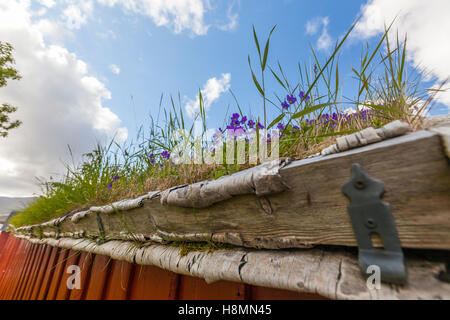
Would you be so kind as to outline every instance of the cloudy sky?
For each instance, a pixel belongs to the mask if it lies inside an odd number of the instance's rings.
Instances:
[[[273,25],[277,25],[271,44],[270,65],[280,60],[289,76],[295,79],[297,62],[311,62],[310,44],[324,59],[338,38],[342,36],[357,17],[361,19],[350,41],[343,49],[341,63],[344,77],[351,78],[351,64],[359,61],[360,48],[364,42],[374,43],[380,36],[386,23],[397,17],[394,27],[401,35],[408,34],[410,67],[427,73],[427,86],[432,87],[450,76],[450,0],[373,0],[369,1],[297,0],[272,1],[266,0],[48,0],[23,1],[2,0],[0,4],[0,41],[10,42],[15,48],[14,55],[23,80],[9,82],[7,87],[0,89],[0,101],[19,106],[19,110],[14,116],[23,121],[23,126],[10,132],[9,138],[0,139],[0,196],[27,196],[39,192],[36,177],[47,179],[51,176],[56,179],[63,171],[63,163],[69,162],[69,145],[77,160],[98,142],[104,142],[114,137],[120,143],[135,138],[138,127],[147,127],[151,116],[156,118],[162,93],[166,103],[169,95],[180,96],[183,109],[191,117],[198,109],[197,91],[202,90],[208,112],[208,126],[213,127],[221,126],[227,107],[233,113],[235,105],[229,90],[233,90],[245,111],[256,115],[260,113],[260,99],[251,81],[246,55],[256,56],[251,30],[253,23],[261,36],[266,35]],[[440,94],[433,113],[449,113],[450,94]],[[275,83],[269,82],[270,91],[283,93]]]

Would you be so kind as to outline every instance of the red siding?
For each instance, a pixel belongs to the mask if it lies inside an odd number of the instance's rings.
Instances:
[[[12,299],[33,300],[38,299],[57,300],[76,300],[85,299],[89,300],[110,299],[205,299],[209,300],[222,299],[231,299],[235,300],[246,299],[325,299],[319,295],[307,294],[224,281],[208,284],[203,279],[181,275],[152,266],[143,266],[121,261],[113,260],[105,256],[51,247],[47,245],[38,245],[16,238],[12,235],[3,232],[0,236],[0,299]],[[67,281],[71,274],[67,273],[67,268],[71,265],[78,265],[81,271],[80,278],[80,288],[68,289]]]

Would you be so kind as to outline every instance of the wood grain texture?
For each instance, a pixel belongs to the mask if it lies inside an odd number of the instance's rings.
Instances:
[[[103,299],[108,300],[121,300],[128,299],[129,290],[133,276],[133,265],[129,262],[117,260],[113,260],[111,263],[111,269],[108,280],[106,282],[105,294]]]
[[[112,263],[111,258],[107,256],[101,255],[94,255],[90,274],[89,276],[88,285],[86,292],[84,296],[86,300],[100,300],[104,298],[105,294],[105,290],[109,276]]]
[[[120,238],[124,230],[153,239],[157,236],[164,240],[213,240],[247,247],[264,248],[284,248],[307,247],[320,244],[357,246],[347,209],[349,201],[341,191],[343,184],[349,180],[351,164],[358,161],[370,176],[383,181],[386,191],[383,200],[390,204],[401,242],[403,247],[418,248],[450,249],[450,169],[438,135],[422,131],[361,148],[328,156],[296,161],[281,170],[282,177],[291,190],[265,197],[251,195],[239,196],[204,209],[181,208],[161,205],[158,198],[144,201],[144,207],[119,214],[101,215],[107,236]],[[92,216],[82,222],[83,229],[95,233],[99,230]]]
[[[294,161],[280,170],[282,180],[290,189],[286,191],[259,197],[253,194],[235,196],[227,200],[216,203],[206,208],[185,208],[161,204],[159,196],[143,200],[143,207],[117,212],[99,212],[87,215],[75,222],[66,219],[57,227],[48,226],[33,228],[27,233],[37,237],[46,232],[65,236],[77,233],[87,237],[98,237],[100,233],[97,218],[97,213],[101,220],[107,239],[137,239],[141,241],[149,240],[161,242],[176,240],[197,241],[211,240],[245,247],[270,249],[311,247],[317,245],[336,245],[353,246],[357,245],[347,209],[349,202],[340,188],[350,179],[350,170],[352,163],[359,162],[367,174],[383,182],[386,190],[383,200],[389,204],[396,224],[402,247],[407,248],[438,249],[450,249],[450,178],[449,161],[445,154],[440,134],[428,131],[417,131],[406,135],[335,154]],[[380,246],[381,242],[374,242],[374,246]]]
[[[37,294],[36,297],[37,300],[45,300],[50,287],[51,282],[53,278],[57,264],[58,258],[60,253],[60,249],[55,247],[47,246],[52,249],[51,250],[49,254],[48,262],[43,275],[42,282],[40,286]]]
[[[182,275],[179,287],[179,299],[201,298],[203,293],[201,286],[214,283],[207,291],[214,291],[217,299],[227,292],[226,296],[236,298],[242,294],[240,283],[261,287],[273,288],[303,293],[310,293],[333,299],[450,299],[450,283],[440,280],[441,274],[446,272],[446,262],[449,256],[439,257],[424,257],[417,254],[406,254],[405,262],[408,270],[408,283],[404,285],[381,284],[379,289],[367,287],[365,278],[361,273],[356,252],[341,248],[329,248],[270,250],[241,249],[192,252],[181,257],[179,248],[163,245],[149,245],[136,248],[136,243],[128,241],[112,241],[102,244],[86,241],[82,244],[75,239],[28,239],[34,244],[47,244],[65,249],[70,248],[74,251],[85,251],[94,254],[102,254],[112,257],[111,271],[106,282],[104,299],[122,299],[129,298],[138,278],[138,271],[130,261],[135,261],[135,264],[158,267]],[[206,283],[195,281],[184,276],[196,277],[205,279]],[[148,268],[147,278],[152,279],[152,268]],[[164,290],[167,294],[167,285]]]

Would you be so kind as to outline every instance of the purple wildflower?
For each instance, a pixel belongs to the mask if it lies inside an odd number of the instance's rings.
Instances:
[[[114,176],[113,178],[113,182],[119,179],[119,176]]]
[[[151,153],[149,156],[150,162],[153,166],[155,162],[154,157],[154,153]]]
[[[283,107],[281,108],[288,109],[289,105],[285,100],[284,102],[282,102],[281,106]]]
[[[293,129],[296,130],[300,130],[300,127],[298,126],[293,126]]]
[[[229,137],[234,139],[235,140],[240,136],[244,134],[245,133],[245,129],[240,126],[236,126],[238,127],[227,128],[227,133]]]
[[[161,155],[164,159],[168,160],[170,157],[170,153],[166,150],[162,152]]]
[[[247,124],[249,128],[254,128],[255,124],[256,123],[252,120],[249,120]]]
[[[278,122],[277,128],[281,130],[284,130],[285,128],[285,126],[280,122],[279,124]]]
[[[213,144],[217,144],[220,139],[222,135],[223,131],[220,127],[219,129],[217,129],[213,135]]]
[[[247,116],[243,116],[241,119],[240,123],[243,124],[247,121]]]
[[[295,103],[297,100],[292,93],[291,95],[287,95],[286,100],[287,98],[288,103],[291,104]]]
[[[258,121],[257,125],[260,130],[265,128],[264,127],[260,122],[259,122]]]
[[[302,91],[300,91],[299,96],[301,100],[303,100],[307,101],[311,98],[309,96],[305,96],[305,93]]]
[[[109,183],[107,187],[109,188],[107,189],[110,189],[112,188],[112,183],[111,183],[110,184]]]
[[[238,120],[240,116],[239,113],[233,113],[232,117],[231,115],[231,120],[234,121],[234,120]]]

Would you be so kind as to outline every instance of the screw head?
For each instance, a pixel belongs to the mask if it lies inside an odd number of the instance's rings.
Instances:
[[[367,220],[365,224],[368,228],[372,229],[376,227],[377,225],[375,221],[371,218],[367,219]]]
[[[356,180],[354,184],[357,189],[364,189],[366,186],[364,182],[365,181],[360,180]]]

